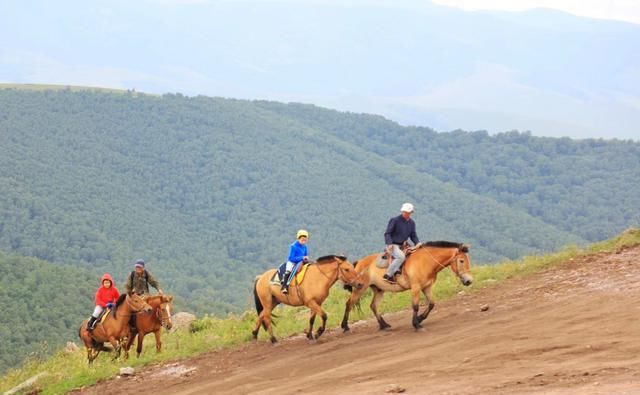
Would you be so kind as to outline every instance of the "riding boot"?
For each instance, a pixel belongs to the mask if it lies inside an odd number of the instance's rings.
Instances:
[[[288,292],[288,284],[287,284],[291,271],[285,271],[282,281],[281,291],[283,294],[287,294]]]
[[[92,331],[94,328],[97,318],[93,316],[91,316],[89,320],[87,325],[87,329],[88,331]]]

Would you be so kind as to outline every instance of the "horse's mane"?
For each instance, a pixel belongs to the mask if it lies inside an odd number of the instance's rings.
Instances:
[[[454,242],[448,241],[427,241],[429,242],[422,243],[420,247],[420,248],[424,247],[447,248],[456,248],[463,252],[467,253],[469,251],[468,246],[463,243]]]
[[[127,295],[128,294],[124,293],[120,295],[116,302],[116,308],[120,306],[124,301]]]
[[[336,259],[345,260],[347,259],[346,256],[331,254],[333,255],[329,255],[323,256],[317,259],[316,262],[317,264],[328,263],[328,262],[336,260]]]
[[[122,293],[117,300],[114,308],[113,309],[113,317],[116,318],[116,315],[118,307],[123,303],[127,296],[127,294],[126,293]]]

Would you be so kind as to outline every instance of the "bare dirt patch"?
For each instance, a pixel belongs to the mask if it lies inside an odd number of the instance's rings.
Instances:
[[[549,394],[640,394],[640,246],[574,260],[523,279],[514,279],[493,287],[437,304],[421,331],[414,331],[410,324],[411,315],[409,311],[385,315],[393,330],[379,331],[375,320],[354,324],[350,335],[331,329],[319,342],[311,343],[300,337],[285,339],[276,348],[265,342],[207,354],[177,363],[147,368],[134,377],[108,381],[82,391],[83,394],[220,394],[224,393],[245,394],[382,394],[402,391],[408,394],[544,393]]]

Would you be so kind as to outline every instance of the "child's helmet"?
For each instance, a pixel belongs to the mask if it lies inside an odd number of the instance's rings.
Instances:
[[[309,237],[309,235],[307,231],[303,229],[300,230],[299,229],[296,235],[296,238],[299,239],[302,237]]]

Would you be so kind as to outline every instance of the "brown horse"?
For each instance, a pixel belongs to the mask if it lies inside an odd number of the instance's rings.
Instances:
[[[87,329],[88,320],[83,321],[79,330],[79,336],[84,343],[87,350],[87,354],[90,365],[97,357],[100,351],[109,351],[111,350],[103,345],[106,341],[110,342],[115,352],[114,359],[120,357],[121,345],[120,341],[129,336],[129,327],[128,323],[131,315],[141,311],[151,311],[151,307],[139,296],[134,294],[122,294],[118,299],[114,308],[104,320],[103,322],[97,324],[90,333]]]
[[[356,269],[363,277],[365,287],[361,289],[350,289],[352,294],[347,301],[344,316],[341,326],[345,332],[349,331],[348,320],[351,309],[359,300],[368,285],[374,293],[370,307],[375,315],[381,330],[391,327],[382,317],[377,308],[383,297],[385,292],[402,292],[411,289],[413,314],[412,323],[415,329],[419,329],[435,305],[432,294],[432,288],[440,271],[449,266],[458,277],[463,285],[468,286],[472,283],[472,277],[470,273],[470,259],[468,255],[469,245],[444,241],[437,241],[420,244],[403,264],[403,273],[396,277],[397,284],[391,284],[383,279],[386,269],[377,267],[376,263],[380,254],[372,254],[354,263]],[[419,308],[420,292],[424,293],[428,305],[422,314],[418,314]]]
[[[161,330],[163,326],[168,330],[172,328],[171,316],[173,296],[167,295],[144,296],[144,300],[154,309],[150,312],[141,313],[135,316],[135,326],[132,331],[125,348],[125,354],[126,356],[137,335],[138,342],[136,350],[138,358],[142,350],[144,336],[149,333],[153,332],[155,336],[157,353],[161,352]]]
[[[283,294],[279,283],[270,281],[278,269],[271,269],[259,276],[254,284],[254,297],[258,316],[256,326],[252,333],[256,340],[261,324],[269,333],[271,342],[276,343],[276,339],[273,334],[271,312],[280,303],[292,306],[299,306],[306,305],[311,311],[307,333],[308,339],[313,339],[313,326],[316,315],[320,314],[322,321],[322,325],[317,331],[315,338],[319,338],[325,330],[327,318],[327,313],[320,307],[328,295],[331,287],[338,279],[357,289],[364,287],[362,281],[351,263],[344,256],[330,255],[318,259],[315,263],[309,265],[302,283],[298,284],[296,280],[291,281],[288,294]]]

